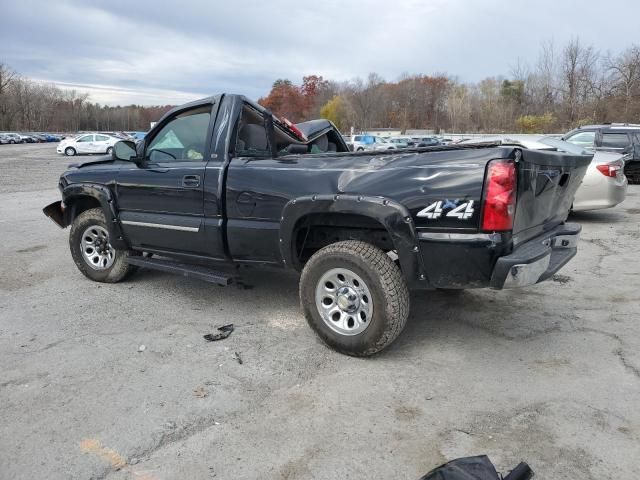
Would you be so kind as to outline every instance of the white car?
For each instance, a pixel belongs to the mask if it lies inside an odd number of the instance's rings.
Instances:
[[[381,137],[376,136],[372,135],[353,135],[351,143],[353,146],[353,151],[367,151],[390,150],[394,150],[398,148],[392,143]]]
[[[75,137],[62,140],[57,147],[57,153],[64,154],[68,156],[73,156],[79,154],[112,154],[114,144],[121,139],[103,134],[82,134]]]

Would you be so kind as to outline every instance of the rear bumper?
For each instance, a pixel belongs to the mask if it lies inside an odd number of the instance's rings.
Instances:
[[[577,245],[581,229],[581,225],[568,223],[560,226],[518,246],[511,254],[498,258],[491,277],[490,286],[495,289],[516,288],[535,284],[550,277],[577,254]]]

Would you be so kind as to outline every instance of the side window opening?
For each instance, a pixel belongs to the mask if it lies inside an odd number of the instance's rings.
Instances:
[[[146,158],[152,163],[164,163],[180,161],[203,161],[207,142],[207,134],[209,126],[211,106],[204,106],[178,114],[165,125],[151,141],[146,151]]]
[[[617,148],[625,148],[631,143],[626,133],[612,133],[603,133],[602,136],[601,147]]]
[[[240,117],[235,147],[235,152],[237,156],[269,156],[271,153],[269,149],[269,145],[263,115],[256,110],[245,104]]]
[[[245,104],[242,111],[239,122],[235,146],[235,155],[241,157],[271,157],[272,153],[270,149],[264,117],[263,113],[253,108],[249,105]],[[284,155],[289,154],[291,147],[295,147],[297,153],[308,153],[309,147],[305,144],[297,141],[286,133],[276,125],[274,125],[274,132],[276,148],[280,155]]]
[[[260,111],[248,104],[244,104],[237,127],[234,156],[239,157],[247,157],[270,158],[272,154],[263,112]],[[318,132],[318,136],[312,136],[310,140],[303,142],[287,131],[281,122],[277,119],[274,123],[274,136],[275,148],[279,156],[294,154],[298,155],[327,153],[341,151],[348,151],[343,146],[343,141],[336,129],[326,129],[324,133]]]

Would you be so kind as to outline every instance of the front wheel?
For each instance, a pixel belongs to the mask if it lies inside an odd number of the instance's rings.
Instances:
[[[76,155],[76,151],[75,149],[71,147],[67,147],[64,151],[65,155],[68,156],[74,156]]]
[[[335,243],[321,249],[312,256],[303,270],[300,282],[300,295],[301,305],[308,323],[325,343],[341,353],[354,356],[367,356],[377,353],[393,342],[405,327],[409,311],[409,292],[399,267],[382,250],[366,242],[350,240]]]
[[[135,269],[125,261],[130,252],[123,250],[118,250],[111,245],[106,221],[101,208],[95,208],[84,211],[76,217],[72,225],[69,238],[70,250],[75,263],[79,270],[89,279],[100,282],[112,283],[119,282]]]

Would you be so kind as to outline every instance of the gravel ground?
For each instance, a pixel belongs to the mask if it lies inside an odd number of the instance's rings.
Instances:
[[[549,282],[519,291],[467,291],[456,295],[437,292],[413,295],[411,316],[406,330],[388,350],[373,358],[356,360],[325,349],[304,323],[298,303],[296,275],[252,271],[246,279],[254,289],[222,288],[162,273],[142,271],[126,282],[114,285],[91,283],[76,270],[68,251],[67,235],[41,214],[42,206],[59,198],[56,178],[71,160],[55,155],[55,144],[0,146],[0,478],[5,479],[278,479],[415,479],[449,458],[487,453],[503,471],[526,459],[542,479],[635,478],[640,451],[640,335],[639,314],[640,186],[630,187],[627,200],[615,209],[573,217],[584,226],[578,256]],[[235,323],[236,331],[225,341],[207,344],[201,336],[226,323]]]

